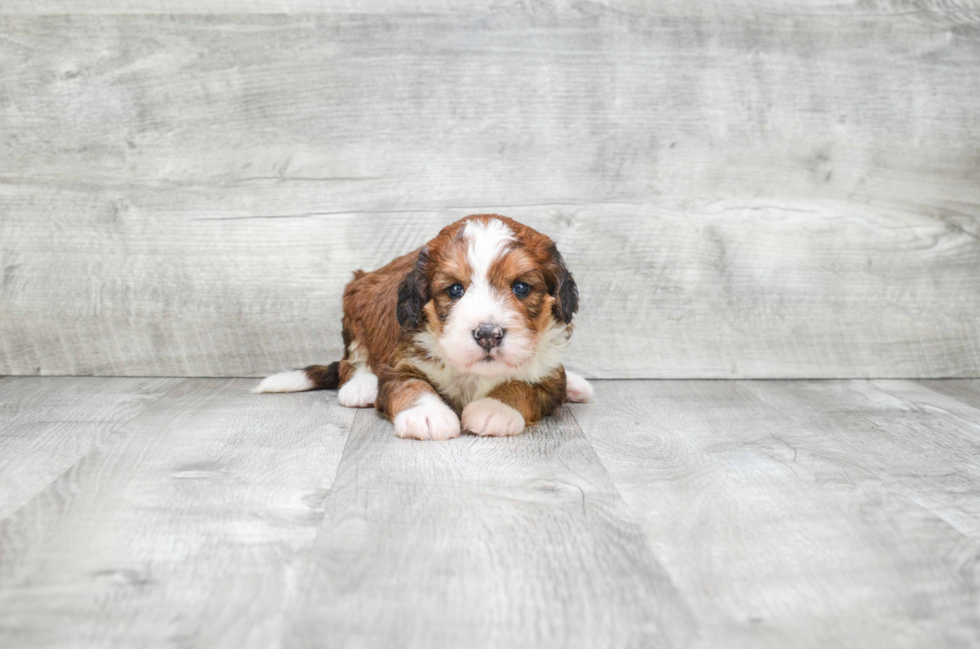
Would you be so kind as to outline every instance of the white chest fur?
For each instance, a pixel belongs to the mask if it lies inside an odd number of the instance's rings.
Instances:
[[[449,363],[438,357],[438,346],[430,333],[420,333],[415,341],[430,351],[432,359],[411,359],[411,364],[425,374],[431,384],[444,396],[460,408],[476,400],[486,397],[496,386],[509,381],[524,381],[530,383],[536,383],[548,377],[561,363],[561,356],[568,343],[570,332],[565,325],[554,325],[539,334],[537,349],[532,359],[523,365],[510,371],[493,376],[484,376],[457,370]]]

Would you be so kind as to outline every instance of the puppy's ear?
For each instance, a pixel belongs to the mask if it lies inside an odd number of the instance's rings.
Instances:
[[[420,328],[423,320],[423,309],[430,299],[426,270],[429,259],[427,248],[423,248],[420,252],[414,269],[406,275],[399,287],[396,313],[398,321],[403,329],[416,330]]]
[[[552,258],[548,275],[546,279],[548,285],[549,293],[556,299],[552,309],[555,318],[567,324],[571,323],[574,314],[578,308],[578,291],[577,286],[566,266],[561,255],[553,244],[549,251]]]

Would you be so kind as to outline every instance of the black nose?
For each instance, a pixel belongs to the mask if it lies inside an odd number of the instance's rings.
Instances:
[[[473,332],[473,336],[481,347],[488,351],[499,345],[504,335],[504,330],[499,326],[485,323],[478,326]]]

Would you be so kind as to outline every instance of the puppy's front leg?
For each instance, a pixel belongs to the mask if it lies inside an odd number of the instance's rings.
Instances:
[[[508,436],[520,434],[527,426],[535,423],[543,417],[552,414],[557,407],[566,402],[566,380],[563,368],[559,367],[552,375],[537,383],[530,383],[519,381],[510,381],[495,387],[485,398],[474,401],[464,407],[462,414],[462,424],[465,429],[478,435],[489,436]]]
[[[393,422],[396,435],[401,438],[410,438],[422,440],[446,440],[460,436],[460,420],[452,409],[446,405],[428,382],[409,373],[393,372],[380,377],[377,401],[377,408]]]

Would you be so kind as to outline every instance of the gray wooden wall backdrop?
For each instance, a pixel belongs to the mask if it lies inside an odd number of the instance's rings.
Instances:
[[[425,241],[444,224],[468,213],[497,211],[522,220],[555,237],[579,280],[583,301],[568,365],[595,377],[927,377],[980,376],[980,0],[563,2],[356,0],[322,6],[309,0],[265,0],[248,5],[224,0],[1,0],[0,19],[0,374],[256,375],[340,356],[340,293],[353,268],[373,268]]]

